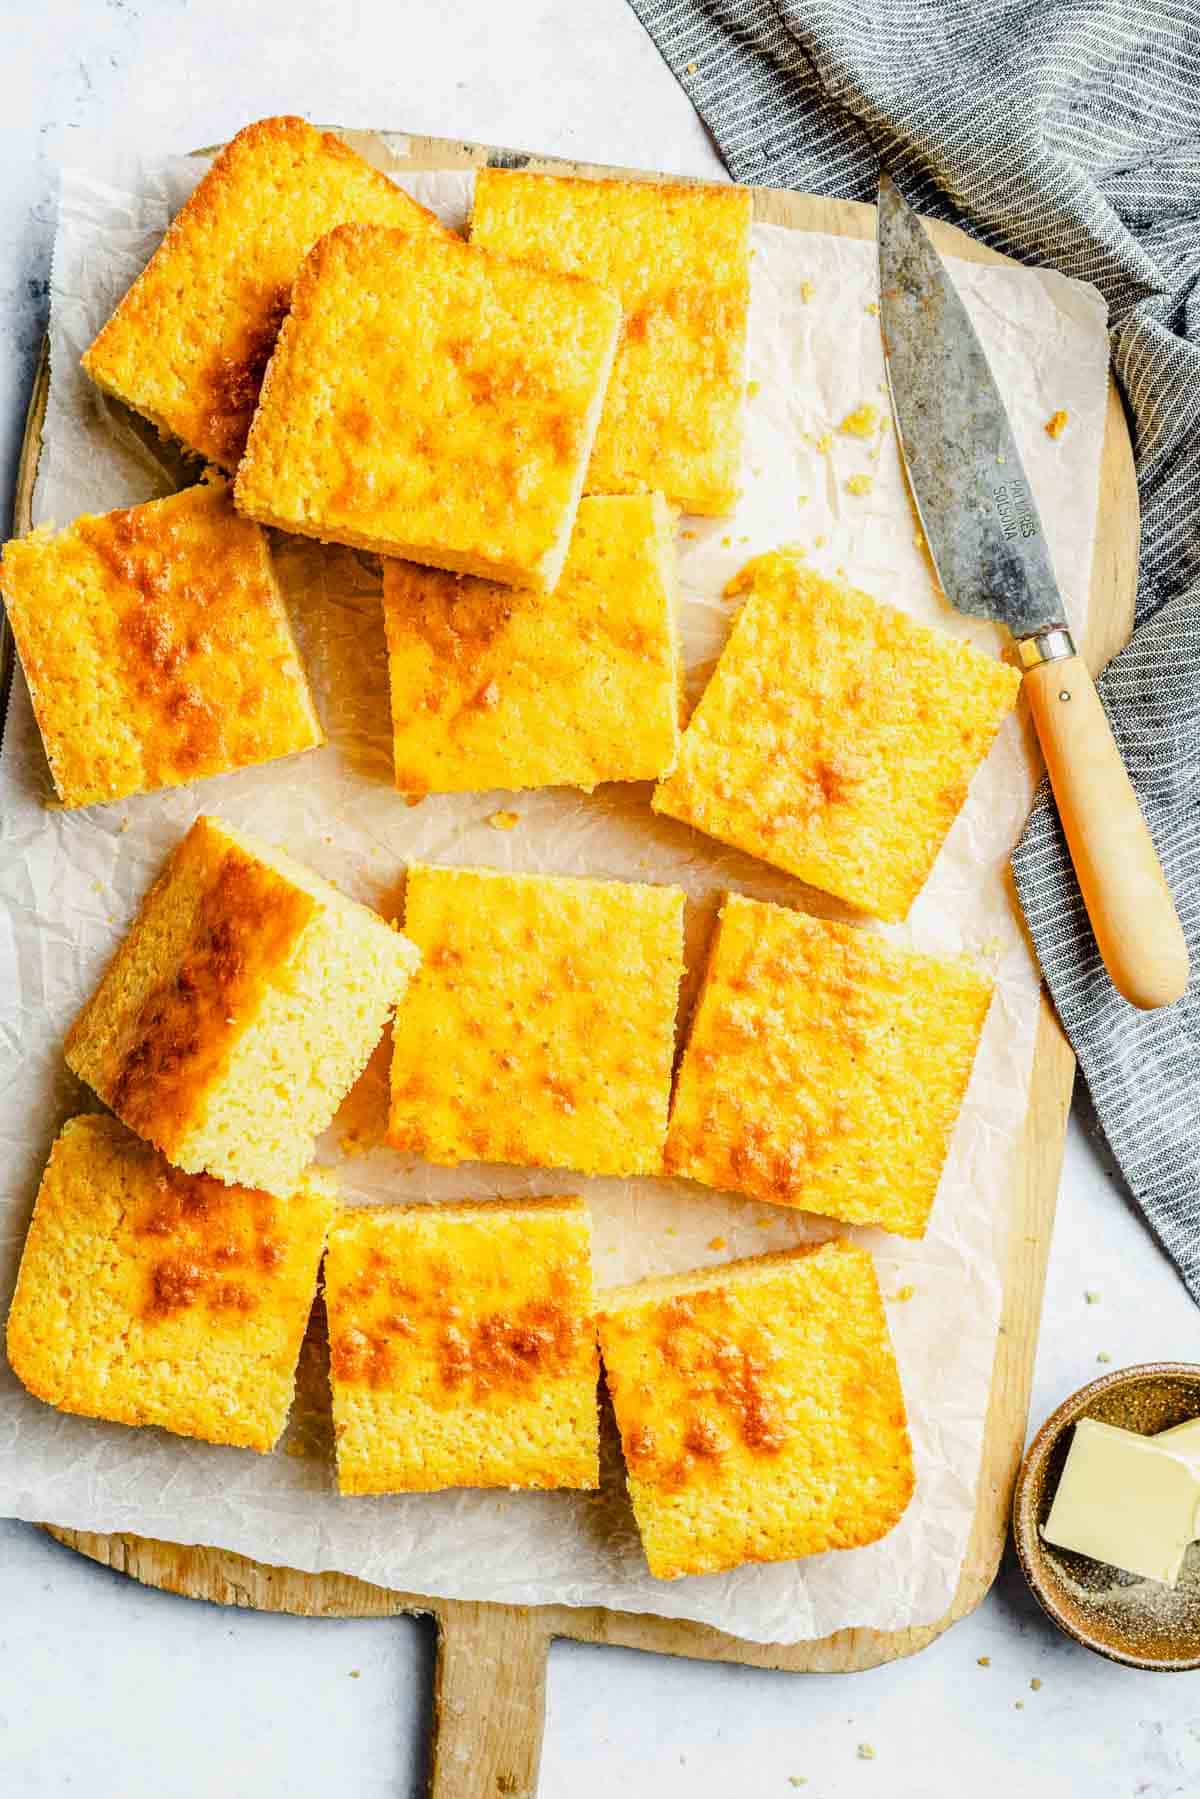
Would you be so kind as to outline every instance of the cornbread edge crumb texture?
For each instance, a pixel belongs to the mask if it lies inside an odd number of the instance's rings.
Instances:
[[[310,1174],[283,1202],[264,1193],[181,1172],[112,1117],[87,1115],[68,1121],[56,1142],[41,1182],[6,1330],[12,1368],[31,1394],[63,1411],[133,1425],[157,1425],[179,1434],[268,1452],[286,1423],[297,1363],[335,1200],[320,1178]]]
[[[433,1490],[449,1487],[594,1488],[598,1485],[598,1368],[591,1283],[589,1215],[578,1198],[547,1198],[343,1211],[333,1226],[325,1274],[339,1486],[344,1495]]]
[[[876,932],[821,920],[731,893],[724,900],[675,1088],[664,1160],[668,1171],[723,1189],[912,1237],[923,1236],[994,989],[965,959],[938,958],[897,948]]]
[[[406,562],[384,561],[383,589],[389,663],[396,785],[411,799],[433,792],[568,785],[590,789],[603,780],[654,780],[672,768],[678,748],[679,675],[674,616],[675,580],[672,514],[660,495],[583,499],[563,572],[553,595],[522,592]]]
[[[683,892],[675,887],[415,865],[408,873],[405,930],[422,953],[422,966],[394,1034],[389,1139],[395,1147],[446,1165],[471,1160],[569,1168],[588,1174],[632,1175],[661,1173],[683,948]]]
[[[84,515],[58,536],[46,527],[5,545],[0,584],[57,793],[67,807],[86,806],[247,766],[318,746],[325,741],[261,529],[235,512],[227,483],[215,477],[168,498],[98,516]]]
[[[744,401],[752,197],[748,188],[675,182],[596,180],[485,168],[477,173],[470,239],[493,251],[548,268],[590,277],[618,293],[627,317],[587,479],[587,492],[615,493],[656,489],[691,513],[719,515],[733,511],[738,496]]]
[[[320,1133],[365,1065],[420,958],[411,944],[368,908],[358,904],[284,854],[212,817],[199,817],[149,891],[129,933],[67,1037],[66,1062],[129,1126],[158,1147],[179,1167],[286,1196],[294,1190]]]
[[[727,592],[750,592],[683,737],[676,769],[655,791],[653,808],[760,858],[886,921],[904,919],[966,797],[968,785],[1020,691],[1018,671],[857,591],[815,575],[788,552],[772,552],[749,563]]]
[[[264,374],[302,262],[319,237],[341,224],[359,221],[448,236],[439,220],[337,138],[295,117],[275,117],[246,126],[220,153],[176,217],[159,248],[83,357],[84,369],[98,385],[202,457],[233,470],[242,452]]]
[[[264,523],[394,557],[548,593],[561,573],[618,339],[621,314],[617,297],[576,276],[545,273],[495,257],[451,237],[415,236],[368,226],[346,226],[324,236],[304,264],[265,382],[235,486],[238,507]]]
[[[668,1579],[862,1546],[887,1535],[902,1515],[914,1490],[914,1472],[903,1397],[873,1263],[865,1249],[834,1240],[611,1290],[597,1295],[600,1350],[624,1452],[634,1513],[652,1576]]]

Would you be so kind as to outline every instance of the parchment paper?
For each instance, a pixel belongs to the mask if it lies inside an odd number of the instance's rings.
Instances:
[[[1011,719],[981,773],[901,937],[929,950],[971,950],[994,972],[998,988],[927,1236],[920,1244],[856,1231],[877,1256],[909,1410],[918,1467],[917,1495],[897,1530],[872,1548],[666,1584],[647,1576],[628,1508],[610,1419],[605,1422],[605,1482],[599,1495],[482,1493],[343,1500],[334,1492],[323,1337],[311,1331],[288,1437],[269,1458],[59,1414],[26,1395],[5,1363],[0,1370],[0,1512],[67,1525],[212,1544],[308,1570],[334,1568],[422,1594],[617,1607],[701,1620],[754,1640],[797,1641],[852,1624],[896,1628],[934,1620],[951,1601],[970,1528],[998,1318],[999,1268],[1037,1015],[1038,982],[1007,885],[1006,862],[1031,798],[1036,766],[1025,722]],[[60,1043],[165,854],[199,810],[213,811],[280,844],[363,900],[387,907],[408,858],[680,883],[688,892],[691,979],[722,887],[839,914],[836,904],[649,811],[647,787],[435,797],[410,810],[391,789],[388,704],[377,573],[355,553],[280,539],[277,558],[331,741],[321,753],[74,815],[46,807],[51,789],[23,683],[17,676],[0,767],[0,975],[4,996],[0,1060],[0,1307],[6,1308],[40,1171],[60,1122],[97,1102],[64,1071]],[[748,556],[789,540],[807,545],[812,562],[958,635],[997,648],[991,627],[957,617],[937,595],[922,554],[890,431],[864,441],[836,430],[846,413],[869,401],[886,413],[871,244],[756,226],[745,498],[731,521],[681,521],[681,633],[693,694],[722,642],[732,610],[721,588]],[[179,470],[108,410],[78,370],[78,356],[149,254],[201,166],[193,162],[124,170],[112,186],[82,172],[65,176],[53,276],[52,387],[35,509],[38,522],[148,499],[179,483]],[[1093,290],[1047,273],[955,263],[953,270],[1000,375],[1074,624],[1085,621],[1108,362],[1103,303]],[[785,1246],[835,1228],[802,1216],[667,1180],[622,1182],[481,1166],[442,1170],[373,1146],[386,1079],[385,1046],[321,1146],[349,1201],[579,1189],[592,1209],[599,1285]],[[404,181],[452,223],[464,219],[472,178],[452,173]],[[1071,423],[1056,443],[1042,426],[1061,407]],[[486,822],[501,808],[520,814],[507,834]],[[847,493],[849,476],[872,475],[868,496]]]

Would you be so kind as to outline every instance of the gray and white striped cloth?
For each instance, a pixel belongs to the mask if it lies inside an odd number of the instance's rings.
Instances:
[[[919,211],[956,223],[1003,252],[1095,283],[1109,302],[1113,364],[1131,415],[1144,525],[1136,634],[1099,686],[1182,913],[1194,969],[1200,970],[1200,2],[1194,0],[885,0],[630,0],[707,124],[734,179],[869,201],[882,163]],[[1200,976],[1177,1006],[1141,1015],[1114,993],[1090,935],[1053,804],[1042,792],[1013,860],[1018,888],[1049,988],[1088,1082],[1100,1122],[1135,1198],[1200,1302]]]

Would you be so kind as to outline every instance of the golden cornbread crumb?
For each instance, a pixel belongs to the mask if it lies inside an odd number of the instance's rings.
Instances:
[[[1069,413],[1061,409],[1055,411],[1046,423],[1044,428],[1047,435],[1054,439],[1059,438],[1065,430],[1069,422]]]
[[[872,403],[867,402],[862,404],[844,417],[838,427],[840,433],[866,439],[872,437],[879,428],[880,418],[879,408]]]
[[[405,927],[424,962],[395,1033],[389,1139],[395,1147],[446,1164],[475,1160],[570,1168],[589,1174],[652,1174],[660,1171],[674,1047],[674,1026],[682,963],[683,893],[674,887],[416,866],[408,874]]]
[[[873,477],[865,472],[849,477],[846,482],[846,491],[852,495],[860,497],[869,494],[873,487]]]
[[[67,807],[78,807],[182,783],[315,747],[324,741],[261,530],[235,513],[226,482],[215,478],[166,499],[100,516],[83,516],[59,536],[44,528],[5,546],[0,583],[58,796]]]
[[[670,1172],[754,1197],[916,1237],[924,1233],[993,988],[963,960],[940,959],[896,948],[875,932],[812,918],[786,908],[730,894],[725,897],[675,1088],[664,1164]]]
[[[818,452],[823,455],[827,454],[831,451],[833,443],[833,438],[832,433],[826,432],[817,439],[815,446]]]
[[[742,435],[752,199],[748,188],[679,183],[580,179],[489,168],[477,172],[471,240],[490,250],[546,268],[588,277],[617,292],[625,312],[624,331],[587,476],[587,491],[605,494],[657,490],[688,512],[717,515],[733,511],[738,494]]]
[[[800,297],[803,303],[808,304],[811,300],[815,292],[814,284],[808,279],[800,281],[799,288]]]
[[[628,1471],[630,1495],[651,1575],[667,1579],[864,1545],[884,1536],[902,1515],[913,1492],[914,1474],[902,1393],[871,1256],[859,1246],[833,1241],[601,1292],[596,1298],[601,1352]]]
[[[395,557],[549,593],[561,572],[619,334],[621,312],[617,298],[588,280],[520,266],[449,237],[347,225],[322,238],[305,262],[266,379],[236,483],[237,506],[263,523]]]
[[[500,810],[488,815],[487,822],[493,829],[504,832],[512,831],[519,822],[520,816],[517,812],[509,810]]]
[[[318,239],[337,225],[359,221],[403,228],[411,232],[448,235],[438,220],[332,134],[320,132],[298,117],[276,117],[247,126],[219,154],[173,222],[162,244],[83,357],[83,367],[96,383],[207,460],[231,470],[242,452],[263,377],[302,262]]]
[[[201,816],[179,844],[152,888],[95,993],[72,1026],[65,1044],[66,1062],[126,1124],[161,1149],[178,1167],[288,1196],[313,1155],[314,1142],[365,1065],[420,958],[412,945],[377,916],[284,854],[214,818]]]
[[[1020,676],[1014,669],[863,594],[805,570],[794,553],[776,551],[751,561],[726,592],[750,590],[720,659],[683,737],[675,772],[654,792],[653,807],[767,861],[885,920],[904,919],[966,797],[969,782],[1019,693]]]
[[[598,1377],[590,1262],[590,1222],[586,1207],[573,1197],[345,1210],[333,1224],[325,1273],[339,1488],[345,1494],[435,1490],[448,1487],[591,1488],[598,1486]]]
[[[384,562],[384,614],[388,647],[396,786],[411,798],[434,792],[568,785],[590,789],[602,781],[656,779],[672,767],[677,753],[679,680],[674,622],[674,551],[671,513],[660,495],[590,498],[581,502],[563,574],[552,594],[543,596],[393,560]]]
[[[285,1199],[180,1171],[110,1116],[80,1116],[64,1125],[43,1175],[6,1330],[11,1366],[30,1392],[61,1410],[131,1425],[157,1425],[176,1433],[267,1452],[275,1445],[286,1420],[334,1196],[310,1174]]]

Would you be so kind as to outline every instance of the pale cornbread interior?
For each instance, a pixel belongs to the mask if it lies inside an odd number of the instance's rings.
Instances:
[[[215,819],[200,818],[149,894],[138,919],[67,1039],[67,1062],[129,1123],[165,1150],[179,1167],[287,1195],[312,1157],[314,1142],[367,1062],[419,959],[412,945],[380,918],[283,853]]]
[[[913,1492],[914,1474],[904,1404],[874,1266],[864,1248],[837,1240],[682,1275],[654,1278],[597,1295],[598,1326],[604,1368],[626,1459],[631,1499],[651,1574],[664,1579],[864,1545],[886,1534],[901,1517]]]
[[[56,1141],[41,1183],[7,1326],[8,1357],[16,1374],[34,1395],[61,1410],[135,1426],[153,1424],[183,1435],[267,1452],[274,1446],[287,1419],[300,1347],[317,1284],[317,1271],[336,1200],[324,1178],[310,1174],[284,1199],[180,1172],[112,1117],[88,1115],[69,1120]]]

